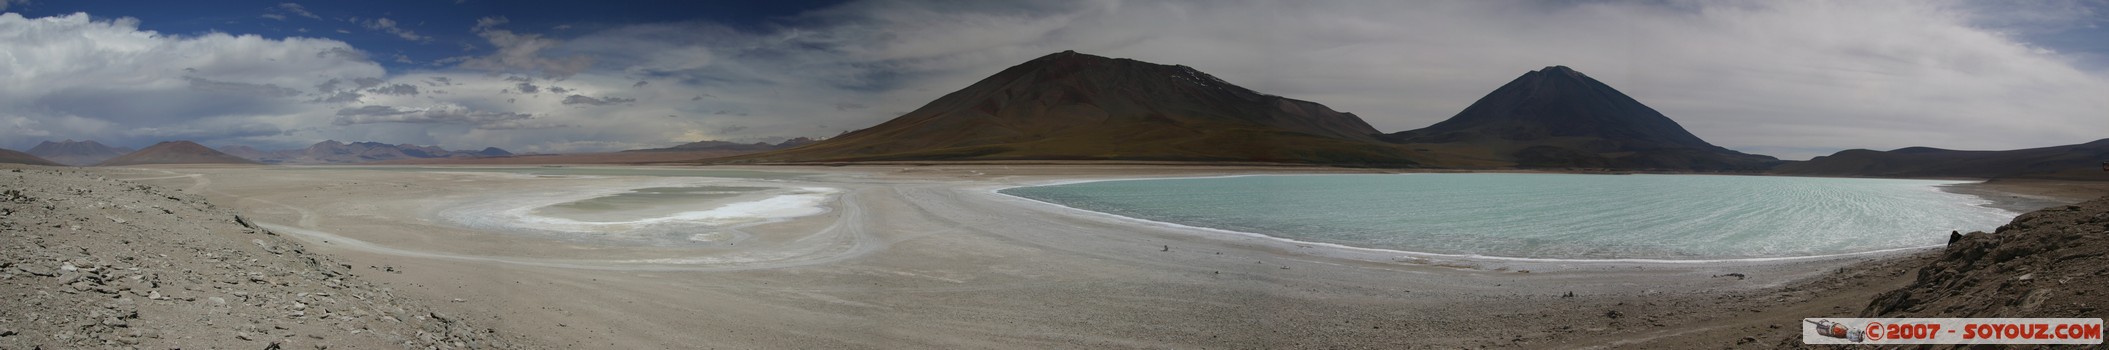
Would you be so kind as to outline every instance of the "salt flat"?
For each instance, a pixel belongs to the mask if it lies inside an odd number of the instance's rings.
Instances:
[[[595,175],[520,176],[463,171],[413,172],[361,169],[287,170],[239,167],[154,169],[138,181],[197,191],[270,227],[310,242],[311,249],[402,273],[367,276],[399,286],[400,292],[443,301],[456,313],[488,319],[502,332],[529,336],[557,346],[642,348],[991,347],[1358,347],[1569,346],[1563,340],[1735,342],[1722,332],[1767,326],[1766,320],[1849,313],[1865,303],[1865,296],[1910,281],[1898,263],[1912,252],[1824,259],[1699,263],[1524,261],[1401,255],[1387,251],[1313,245],[1124,220],[997,194],[996,189],[1054,181],[1140,177],[1368,171],[1342,169],[1054,165],[1048,166],[967,165],[887,167],[763,167],[742,169],[812,174],[780,179],[740,179],[739,185],[829,189],[820,213],[734,225],[740,236],[711,244],[658,244],[650,241],[525,234],[463,224],[440,214],[453,207],[554,193],[665,185],[666,178]]]

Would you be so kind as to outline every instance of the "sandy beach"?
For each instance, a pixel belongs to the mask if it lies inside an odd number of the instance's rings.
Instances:
[[[470,227],[446,210],[471,204],[524,205],[557,193],[646,187],[701,180],[604,176],[538,176],[485,172],[408,172],[352,168],[192,167],[110,169],[109,176],[196,193],[357,267],[363,277],[393,286],[399,294],[444,302],[433,307],[552,347],[673,348],[1194,348],[1715,347],[1799,340],[1795,322],[1803,317],[1852,315],[1865,306],[1869,296],[1910,282],[1909,269],[1931,249],[1810,259],[1705,262],[1593,261],[1526,261],[1406,254],[1234,235],[1084,212],[995,193],[998,188],[1054,182],[1113,178],[1370,171],[1354,169],[1259,167],[1177,167],[1134,165],[971,165],[902,166],[700,168],[802,173],[794,178],[722,180],[722,184],[830,189],[819,213],[743,223],[734,232],[681,244],[618,237],[525,234]]]

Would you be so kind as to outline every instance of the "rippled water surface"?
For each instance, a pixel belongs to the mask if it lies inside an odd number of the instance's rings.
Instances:
[[[1685,175],[1460,174],[1409,174],[1405,175],[1303,175],[1107,181],[1005,189],[1002,193],[1098,212],[1191,226],[1262,234],[1297,240],[1421,252],[1511,257],[1589,259],[1712,259],[1785,257],[1849,253],[1942,244],[1950,230],[1990,230],[2010,220],[2016,213],[1980,206],[1987,202],[1977,197],[1941,192],[1936,186],[1956,181]]]

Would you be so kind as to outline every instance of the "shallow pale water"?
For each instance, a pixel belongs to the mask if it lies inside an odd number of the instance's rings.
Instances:
[[[1828,255],[1943,244],[1950,230],[1992,230],[2018,214],[1986,207],[1979,197],[1942,192],[1936,186],[1963,182],[1951,181],[1688,175],[1469,174],[1408,174],[1404,175],[1300,175],[1106,181],[1005,189],[1001,193],[1098,212],[1190,226],[1262,234],[1295,240],[1430,253],[1561,259],[1727,259]]]

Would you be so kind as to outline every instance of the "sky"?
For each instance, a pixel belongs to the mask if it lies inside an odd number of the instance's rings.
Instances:
[[[168,139],[285,150],[327,140],[403,143],[472,150],[492,145],[516,152],[569,153],[660,147],[707,139],[752,142],[835,135],[886,121],[1015,64],[1062,50],[1194,67],[1237,85],[1355,113],[1386,133],[1421,128],[1450,117],[1486,93],[1528,71],[1563,64],[1603,81],[1665,114],[1714,145],[1797,160],[1854,148],[1884,150],[1912,146],[1991,150],[2076,144],[2109,136],[2109,0],[2033,1],[1117,1],[602,1],[588,2],[464,0],[376,1],[236,1],[0,0],[0,147],[22,150],[44,140],[91,139],[115,146],[140,147]]]

